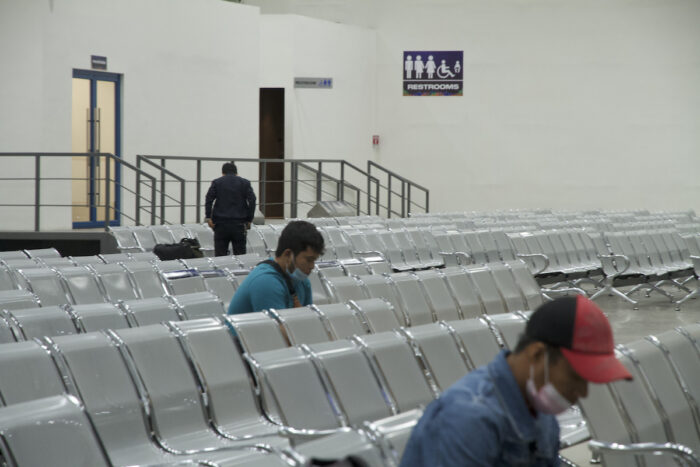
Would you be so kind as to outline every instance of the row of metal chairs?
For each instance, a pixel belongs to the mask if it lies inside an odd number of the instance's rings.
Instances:
[[[89,263],[76,266],[55,264],[51,266],[29,260],[6,260],[0,266],[0,290],[23,289],[35,295],[39,302],[36,306],[100,303],[141,298],[148,298],[196,292],[213,291],[225,302],[229,302],[242,277],[263,258],[250,254],[239,256],[228,256],[165,261],[159,261],[153,256],[154,261],[127,261],[115,263]],[[0,291],[0,305],[4,294]]]
[[[590,444],[596,455],[607,466],[618,467],[700,465],[700,342],[700,324],[691,324],[626,344],[617,346],[617,355],[634,376],[634,381],[621,381],[604,385],[590,385],[588,396],[579,403],[591,434],[594,439]]]
[[[196,292],[181,295],[129,300],[122,300],[117,303],[100,303],[96,304],[32,307],[0,310],[0,343],[29,340],[46,336],[59,336],[103,330],[144,326],[172,320],[183,320],[222,315],[225,311],[224,304],[219,297],[209,292]]]
[[[178,242],[184,238],[195,238],[199,241],[201,249],[206,256],[212,256],[214,251],[213,232],[206,224],[175,224],[171,225],[159,225],[110,227],[109,232],[114,236],[119,250],[126,253],[137,252],[145,252],[152,251],[155,244],[170,244]]]
[[[443,319],[461,319],[488,314],[495,314],[518,310],[533,310],[545,300],[550,293],[564,293],[573,291],[580,293],[580,289],[566,288],[555,290],[541,289],[522,260],[503,263],[496,263],[401,273],[347,276],[331,269],[321,269],[319,277],[325,290],[328,303],[334,303],[371,298],[383,298],[391,304],[398,318],[407,325],[422,324]]]
[[[271,447],[264,455],[293,447],[303,456],[352,450],[375,461],[371,465],[395,465],[413,424],[420,413],[404,414],[428,402],[472,368],[490,360],[501,347],[491,328],[483,320],[465,320],[452,323],[433,323],[426,326],[250,354],[245,357],[254,367],[258,385],[252,387],[243,359],[223,319],[211,318],[44,339],[0,345],[0,394],[7,409],[0,410],[0,432],[4,435],[0,450],[16,459],[41,459],[50,454],[53,465],[71,465],[60,460],[71,455],[84,456],[87,448],[75,453],[69,450],[30,452],[30,440],[55,447],[57,441],[70,436],[76,425],[27,423],[43,413],[55,421],[58,415],[50,409],[70,408],[75,416],[83,415],[81,424],[100,444],[102,453],[112,465],[154,464],[193,459],[224,463],[239,454],[241,447],[260,443]],[[524,317],[510,314],[503,319],[510,345],[524,325]],[[26,417],[19,416],[18,404],[66,393],[78,398],[84,409],[67,399],[21,406]],[[381,426],[390,427],[395,433],[382,437]],[[364,421],[376,423],[373,437]],[[330,433],[336,437],[302,443]],[[365,430],[349,432],[349,426]]]
[[[383,227],[379,230],[369,229],[364,224],[360,229],[353,226],[336,227],[332,226],[318,226],[317,228],[324,238],[326,250],[320,261],[344,261],[378,257],[387,259],[394,270],[400,271],[404,270],[423,269],[444,266],[444,261],[440,254],[439,249],[430,232],[424,229],[410,229],[388,230]],[[272,224],[254,228],[249,231],[247,240],[250,251],[272,255],[275,250],[279,236],[284,226]]]
[[[610,232],[601,234],[609,253],[600,255],[606,278],[602,289],[592,296],[592,299],[604,293],[612,293],[635,305],[638,303],[629,296],[639,290],[655,291],[674,301],[674,297],[660,286],[667,283],[681,290],[690,292],[678,278],[688,279],[695,276],[695,272],[687,244],[675,230],[644,230],[646,231]],[[637,284],[629,291],[623,294],[615,286]]]

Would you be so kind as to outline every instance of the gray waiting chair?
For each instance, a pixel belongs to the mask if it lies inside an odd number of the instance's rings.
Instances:
[[[0,309],[12,310],[17,309],[35,307],[40,306],[39,298],[30,291],[26,290],[10,290],[6,291],[0,291]]]
[[[514,313],[505,313],[494,315],[487,315],[482,318],[490,325],[492,330],[496,336],[496,339],[502,342],[503,346],[510,350],[514,350],[520,338],[524,333],[526,324],[526,320],[522,315]]]
[[[200,451],[207,448],[218,449],[236,446],[235,441],[221,437],[211,429],[203,405],[202,397],[188,361],[177,340],[167,327],[159,324],[145,327],[108,331],[113,341],[118,346],[134,380],[138,381],[137,389],[142,400],[148,400],[151,407],[149,415],[153,425],[156,438],[163,444],[179,451]]]
[[[497,286],[488,266],[475,266],[471,265],[464,268],[467,274],[474,284],[481,298],[487,313],[492,314],[505,313],[507,310],[502,295]]]
[[[215,294],[206,291],[173,296],[168,297],[171,301],[178,309],[181,315],[184,319],[193,319],[209,317],[216,317],[221,316],[225,313],[224,304]]]
[[[62,378],[47,348],[35,341],[29,341],[0,345],[0,402],[4,405],[10,405],[50,396],[63,394],[67,391]]]
[[[367,275],[365,276],[356,276],[356,279],[365,290],[369,297],[382,299],[390,303],[393,310],[402,325],[411,325],[410,317],[404,308],[404,305],[401,300],[397,289],[391,280],[388,275]]]
[[[360,427],[364,421],[378,419],[394,414],[396,409],[386,397],[386,389],[380,385],[374,370],[360,348],[352,342],[347,340],[341,340],[332,342],[303,346],[321,371],[323,376],[328,379],[328,386],[340,412],[340,416],[346,425]]]
[[[16,326],[24,340],[29,340],[36,337],[66,335],[67,334],[76,334],[78,331],[74,323],[69,314],[64,307],[54,306],[35,308],[20,309],[6,312],[10,322]]]
[[[454,338],[448,330],[438,322],[425,325],[401,329],[414,347],[418,356],[431,376],[431,380],[435,383],[439,392],[443,392],[466,374],[470,370],[463,354],[461,354]]]
[[[149,262],[139,261],[132,261],[123,263],[123,267],[128,271],[132,278],[138,292],[139,298],[151,298],[164,296],[166,290],[160,274],[155,265]]]
[[[624,350],[635,366],[643,374],[644,382],[648,384],[647,389],[652,395],[662,415],[662,420],[667,421],[670,429],[669,440],[690,447],[695,453],[700,452],[700,432],[692,408],[684,392],[677,375],[661,349],[648,340],[637,340],[624,346]]]
[[[332,339],[332,336],[321,317],[312,307],[306,307],[302,308],[296,308],[276,310],[269,310],[270,315],[277,320],[289,339],[291,345],[306,344],[313,344],[321,342],[326,342]]]
[[[344,276],[340,277],[330,277],[322,279],[327,289],[329,297],[332,297],[332,302],[336,303],[341,302],[345,302],[351,300],[358,300],[370,298],[364,287],[363,289],[354,277]]]
[[[143,326],[160,323],[166,321],[180,320],[184,318],[177,306],[165,297],[160,297],[156,298],[152,298],[122,301],[118,304],[126,316],[132,326]]]
[[[243,348],[248,353],[254,353],[286,347],[290,345],[288,338],[282,331],[277,321],[272,318],[265,312],[256,312],[234,315],[227,315],[226,320],[238,337]]]
[[[343,303],[331,304],[318,306],[311,305],[326,324],[332,335],[334,340],[341,339],[345,339],[357,335],[367,334],[368,330],[363,323],[363,319],[358,316],[358,312],[354,310],[347,304]]]
[[[59,467],[88,466],[111,466],[78,400],[72,396],[54,396],[16,404],[0,409],[0,435],[3,440],[0,449],[3,459],[11,459],[14,465],[50,465]]]
[[[38,297],[42,306],[63,305],[71,302],[66,289],[58,274],[53,270],[45,268],[22,269],[17,271],[23,282],[23,286]]]
[[[12,250],[8,251],[0,251],[0,261],[2,260],[13,259],[26,259],[28,258],[27,254],[25,254],[24,250]]]
[[[437,320],[456,320],[462,317],[461,309],[453,297],[446,283],[441,274],[438,270],[428,270],[424,271],[416,271],[415,275],[419,282],[428,300],[434,316]]]
[[[130,327],[129,321],[123,310],[117,304],[109,303],[99,303],[101,304],[77,305],[71,305],[67,306],[69,312],[79,329],[82,333],[97,331],[105,329],[118,329]]]
[[[259,442],[288,444],[286,440],[279,439],[278,428],[265,419],[259,411],[254,392],[251,387],[247,369],[229,329],[221,319],[207,318],[169,324],[197,367],[197,377],[201,379],[202,386],[206,392],[207,398],[206,409],[216,429],[228,436],[255,440]]]
[[[141,251],[145,251],[150,252],[157,243],[152,230],[152,226],[132,226],[132,232],[137,241],[138,246]]]
[[[357,336],[353,339],[360,345],[379,370],[382,380],[386,382],[386,386],[398,412],[402,412],[423,406],[433,400],[437,395],[428,383],[408,342],[404,337],[394,332],[385,332],[377,334],[362,336]]]
[[[283,426],[306,430],[310,433],[327,433],[342,426],[343,422],[338,409],[328,396],[329,390],[320,379],[315,366],[308,354],[298,347],[287,348],[249,354],[247,358],[253,369],[255,377],[263,395],[263,406],[267,417]]]
[[[24,251],[29,258],[57,258],[61,257],[60,253],[54,248],[47,248],[43,249],[28,249]]]
[[[470,364],[470,368],[474,369],[487,364],[499,353],[501,349],[494,335],[485,321],[481,319],[466,319],[466,320],[446,322],[443,323],[456,339]]]
[[[442,272],[444,280],[447,284],[452,295],[458,304],[464,318],[475,318],[486,312],[480,297],[472,282],[462,268],[447,268]]]
[[[129,272],[120,264],[111,263],[109,264],[91,264],[89,267],[94,274],[101,285],[108,301],[115,303],[120,300],[127,300],[140,298],[138,291]]]
[[[373,333],[386,331],[396,329],[402,326],[402,322],[400,322],[390,303],[383,299],[379,298],[361,300],[352,300],[347,303],[356,311],[361,318],[366,328]]]
[[[102,303],[107,300],[102,290],[101,285],[96,276],[91,270],[84,266],[70,266],[68,267],[57,267],[56,270],[58,274],[64,282],[66,288],[71,301],[70,303],[77,304]]]
[[[226,308],[231,301],[235,292],[237,285],[235,278],[225,270],[201,270],[200,274],[204,281],[207,290],[218,296]]]
[[[153,465],[185,463],[191,460],[216,460],[217,453],[194,453],[187,455],[168,446],[160,445],[159,440],[147,425],[151,420],[124,360],[119,349],[105,333],[94,332],[75,336],[56,337],[53,342],[56,356],[66,364],[62,367],[68,372],[63,376],[73,382],[81,398],[107,453],[112,465]]]
[[[529,308],[522,291],[516,282],[511,270],[504,263],[490,263],[488,266],[489,271],[505,303],[506,309],[511,312],[527,310]]]
[[[431,307],[426,298],[426,294],[421,286],[418,278],[415,274],[409,273],[396,273],[389,276],[391,282],[398,293],[402,308],[409,320],[410,326],[415,326],[430,323],[436,320],[436,318]]]

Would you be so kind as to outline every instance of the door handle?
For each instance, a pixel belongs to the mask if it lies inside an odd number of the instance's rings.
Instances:
[[[84,152],[90,152],[91,146],[90,141],[91,129],[90,108],[86,108],[86,151]]]
[[[101,108],[97,107],[99,108],[95,108],[95,112],[96,120],[95,118],[96,140],[96,148],[97,148],[96,152],[101,152]],[[100,166],[100,161],[98,157],[97,165]]]

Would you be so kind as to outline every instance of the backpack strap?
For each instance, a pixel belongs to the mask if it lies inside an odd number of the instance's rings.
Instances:
[[[297,296],[296,291],[291,278],[288,273],[284,271],[278,263],[270,259],[262,261],[257,265],[266,264],[272,266],[283,278],[287,286],[290,295],[291,295],[294,307],[300,307],[302,306]]]

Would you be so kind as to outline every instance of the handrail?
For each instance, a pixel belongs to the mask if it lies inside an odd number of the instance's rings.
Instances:
[[[165,178],[164,174],[170,175],[180,183],[180,223],[185,224],[185,184],[184,186],[185,179],[165,168],[164,162],[159,166],[147,158],[137,157],[137,167],[141,168],[141,163],[142,161],[160,170],[161,174],[161,190],[160,194],[161,198],[161,220],[165,219],[165,199],[166,197]],[[137,184],[139,180],[139,178],[137,174]]]
[[[0,203],[0,207],[19,207],[34,208],[34,231],[40,231],[42,208],[75,207],[81,206],[89,208],[91,222],[95,221],[95,210],[104,211],[104,228],[108,229],[111,222],[119,221],[121,216],[137,225],[144,223],[156,224],[159,216],[159,223],[185,223],[188,208],[191,216],[193,207],[199,221],[202,207],[202,165],[208,162],[228,162],[254,163],[260,167],[260,205],[268,207],[275,205],[289,206],[290,217],[297,217],[299,206],[311,205],[324,199],[346,201],[356,209],[357,215],[378,215],[386,209],[389,216],[410,214],[413,209],[424,207],[411,198],[411,189],[426,191],[426,208],[429,194],[426,189],[374,163],[368,163],[368,171],[342,159],[305,158],[301,159],[274,159],[156,155],[137,155],[135,164],[110,153],[42,152],[0,152],[0,157],[15,157],[34,161],[34,167],[26,166],[26,177],[4,178],[0,180],[34,180],[33,204],[16,204]],[[68,158],[79,157],[94,161],[91,165],[102,167],[101,171],[85,177],[56,177],[42,176],[42,162],[48,158]],[[88,202],[80,201],[68,204],[42,202],[42,190],[50,180],[82,181],[89,185]],[[290,200],[265,204],[265,187],[267,183],[281,183],[290,188]],[[291,177],[269,180],[264,176],[269,163],[282,163],[290,170]],[[379,177],[369,172],[373,168],[382,170],[390,179],[402,183],[401,194],[384,185]],[[197,169],[178,174],[181,168],[165,167],[168,160],[187,162],[191,160]],[[401,196],[401,213],[391,208],[392,197]],[[179,196],[165,189],[170,182],[179,184]],[[179,208],[179,219],[165,217],[172,207]],[[312,173],[311,177],[299,177],[299,169]],[[125,211],[126,204],[119,201],[127,194],[130,207]],[[300,185],[311,187],[311,192],[299,191]],[[196,195],[191,193],[192,182],[196,183]],[[121,177],[123,170],[129,171],[129,176]],[[190,173],[196,174],[196,180],[191,180]],[[144,212],[148,220],[142,223]],[[100,184],[93,190],[93,182]],[[95,200],[98,190],[100,198]],[[131,212],[132,195],[134,204]]]
[[[41,176],[41,158],[67,157],[85,157],[99,160],[103,157],[107,160],[104,179],[100,178],[94,178],[98,180],[103,180],[115,183],[115,195],[117,190],[123,188],[123,183],[117,183],[116,179],[112,180],[111,175],[112,166],[110,162],[114,161],[116,171],[124,167],[135,172],[137,177],[144,176],[151,182],[151,195],[150,199],[151,213],[151,222],[155,224],[155,188],[156,178],[134,165],[111,153],[94,152],[88,153],[64,152],[0,152],[0,157],[21,157],[34,158],[34,203],[30,205],[14,205],[0,204],[0,206],[34,206],[34,230],[39,232],[41,224],[41,207],[63,207],[74,206],[74,204],[67,205],[41,204],[41,186],[43,180],[54,180],[54,178]],[[124,213],[122,209],[110,206],[111,202],[111,183],[105,183],[106,194],[105,205],[105,215],[104,228],[108,231],[110,219],[110,209],[131,219],[132,217]],[[141,196],[139,183],[136,187],[136,208],[137,216],[140,209],[140,202]],[[74,177],[64,178],[60,179],[71,180],[81,179]],[[88,203],[88,207],[99,206]]]
[[[196,184],[196,217],[201,218],[202,162],[216,162],[253,163],[259,166],[260,178],[251,182],[260,182],[259,204],[262,209],[275,205],[290,205],[290,215],[297,218],[298,206],[312,203],[300,200],[299,186],[307,186],[314,190],[313,182],[315,181],[315,201],[320,202],[325,194],[345,202],[345,188],[352,190],[355,194],[354,206],[358,214],[380,214],[382,192],[390,201],[392,194],[391,190],[386,190],[380,179],[367,171],[347,161],[340,159],[305,158],[295,159],[285,159],[281,158],[267,159],[239,157],[189,156],[162,155],[148,155],[138,154],[137,161],[149,160],[149,165],[158,170],[162,188],[161,193],[162,199],[165,185],[164,175],[174,176],[172,171],[166,169],[166,161],[190,161],[196,163],[196,170],[188,173],[196,173],[195,180],[186,180],[182,177],[174,177],[180,183],[183,194],[186,185],[193,182]],[[268,183],[289,183],[291,202],[269,203],[266,199],[266,187]],[[289,178],[277,180],[267,180],[266,175],[268,164],[283,164],[290,169]],[[407,184],[402,195],[411,194],[411,187],[428,192],[425,188],[397,175],[402,183]],[[367,186],[364,190],[349,180],[347,176],[360,177],[366,181]],[[301,180],[299,176],[299,168],[308,171],[315,175],[315,180]],[[402,199],[402,204],[408,208],[403,210],[410,212],[414,207],[423,208],[413,200]],[[335,194],[322,189],[322,184],[327,181],[336,185]],[[334,176],[324,170],[324,166],[334,168]],[[366,209],[362,205],[362,196],[366,197]],[[183,202],[181,213],[185,206],[191,207],[194,205]],[[389,209],[389,213],[400,214]],[[161,214],[165,208],[161,205]],[[404,193],[407,187],[409,193]],[[181,198],[186,199],[184,193]],[[164,218],[161,222],[168,222]],[[339,176],[335,174],[339,170]]]
[[[373,161],[367,160],[367,173],[371,174],[373,167],[387,176],[387,203],[386,207],[387,211],[387,217],[391,218],[392,214],[397,214],[403,217],[411,216],[411,209],[413,205],[422,207],[416,203],[412,201],[412,196],[411,192],[413,188],[423,191],[425,194],[425,205],[423,206],[425,213],[429,212],[429,190],[426,188],[380,165]],[[401,196],[401,212],[392,210],[392,195],[395,194]],[[392,179],[398,180],[401,184],[401,193],[394,192],[392,189]]]

